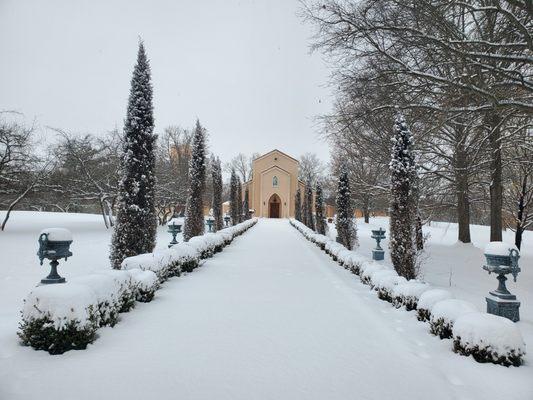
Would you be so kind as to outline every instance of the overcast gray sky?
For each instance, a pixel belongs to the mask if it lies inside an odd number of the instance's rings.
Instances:
[[[160,132],[168,125],[192,126],[197,116],[208,130],[210,149],[226,161],[240,151],[249,154],[278,148],[296,157],[305,152],[316,152],[325,162],[328,158],[328,146],[319,139],[314,116],[329,112],[332,102],[330,91],[326,86],[329,72],[319,54],[309,55],[309,44],[312,28],[303,24],[296,14],[299,6],[296,0],[186,0],[134,1],[130,0],[48,1],[0,0],[0,44],[2,59],[0,66],[0,109],[20,110],[30,122],[35,117],[40,127],[52,126],[80,133],[98,133],[122,126],[139,36],[144,40],[151,63],[154,88],[156,131]]]

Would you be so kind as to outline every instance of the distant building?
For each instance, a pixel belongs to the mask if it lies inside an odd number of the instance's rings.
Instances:
[[[304,194],[305,184],[298,180],[299,166],[298,160],[278,150],[273,150],[253,160],[252,171],[252,178],[244,184],[243,191],[248,187],[250,209],[254,209],[254,216],[272,218],[287,218],[294,217],[295,213],[295,197],[298,187]]]

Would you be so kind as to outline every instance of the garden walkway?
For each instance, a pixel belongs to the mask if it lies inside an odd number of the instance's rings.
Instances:
[[[28,349],[27,365],[14,367],[21,372],[10,382],[19,399],[49,398],[54,399],[200,399],[204,400],[299,399],[410,399],[454,399],[491,398],[497,383],[485,382],[478,363],[450,352],[450,341],[440,341],[427,333],[427,325],[417,321],[413,314],[393,309],[390,304],[381,301],[352,275],[333,262],[284,220],[261,220],[257,225],[192,274],[166,282],[152,303],[139,305],[136,311],[124,315],[117,327],[100,329],[100,338],[85,351],[72,351],[58,357]],[[506,374],[506,367],[484,366]]]

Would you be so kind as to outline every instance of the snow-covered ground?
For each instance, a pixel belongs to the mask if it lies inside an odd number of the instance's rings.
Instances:
[[[118,326],[99,330],[99,339],[85,351],[71,351],[59,356],[19,346],[16,333],[23,298],[48,271],[48,267],[40,267],[36,255],[38,233],[44,228],[54,226],[69,228],[74,233],[73,258],[60,263],[59,272],[67,278],[107,267],[110,236],[98,215],[17,212],[0,237],[0,400],[23,399],[268,399],[490,399],[504,397],[515,400],[533,399],[533,357],[528,353],[525,366],[508,368],[489,364],[478,364],[474,360],[454,354],[449,340],[442,341],[427,333],[428,325],[417,321],[413,313],[395,309],[388,303],[381,301],[351,274],[340,267],[284,220],[264,220],[190,275],[172,279],[163,286],[152,303],[138,305],[134,311],[122,315]],[[471,301],[481,310],[485,309],[484,295],[496,286],[496,279],[482,271],[482,249],[488,241],[488,227],[473,227],[474,245],[456,245],[456,227],[452,224],[433,224],[426,230],[431,234],[423,277],[429,282],[452,290],[458,298]],[[533,235],[528,231],[521,258],[522,271],[517,283],[508,285],[522,302],[520,327],[527,344],[533,343]],[[369,226],[359,221],[360,252],[369,255],[374,242],[370,237],[370,227],[388,227],[386,219],[375,218]],[[160,228],[158,247],[165,247],[171,236]],[[512,242],[510,233],[505,239]]]
[[[433,222],[428,226],[423,227],[424,235],[428,235],[421,273],[421,278],[433,285],[450,290],[456,297],[473,303],[482,311],[486,309],[485,297],[488,292],[497,288],[498,283],[494,274],[490,275],[482,269],[485,259],[482,252],[489,241],[489,226],[471,225],[472,244],[463,244],[457,242],[457,224],[451,223]],[[526,231],[524,235],[519,263],[522,270],[518,277],[517,282],[513,282],[512,276],[508,276],[507,287],[521,302],[520,312],[521,320],[518,324],[525,338],[527,344],[533,344],[533,231]],[[369,224],[365,224],[361,218],[357,220],[359,243],[358,252],[371,258],[371,249],[375,247],[375,240],[371,238],[371,230],[381,227],[388,230],[388,217],[377,217],[371,219]],[[390,263],[390,254],[388,250],[388,232],[385,233],[387,237],[380,246],[385,249],[385,262]],[[503,240],[512,245],[514,244],[514,233],[506,230],[503,235]],[[328,224],[329,228],[328,235],[333,238],[337,235],[333,224]]]

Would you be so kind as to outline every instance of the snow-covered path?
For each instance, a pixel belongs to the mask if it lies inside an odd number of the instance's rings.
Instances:
[[[98,340],[85,351],[72,351],[58,357],[20,347],[5,359],[7,368],[0,375],[7,387],[0,388],[0,399],[13,399],[211,399],[322,399],[497,399],[506,392],[513,400],[530,399],[533,388],[527,384],[529,368],[505,368],[500,366],[476,364],[473,360],[452,354],[449,341],[441,341],[426,333],[427,325],[418,322],[412,313],[393,309],[388,303],[380,301],[352,275],[335,264],[315,246],[306,241],[286,220],[261,220],[257,225],[193,273],[167,282],[152,303],[139,305],[136,310],[122,316],[122,321],[114,328],[102,329]]]

